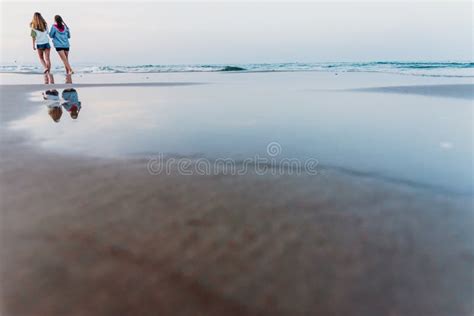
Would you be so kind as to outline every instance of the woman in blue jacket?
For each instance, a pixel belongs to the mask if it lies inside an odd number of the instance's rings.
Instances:
[[[54,18],[56,23],[51,28],[49,35],[51,38],[54,46],[65,66],[67,74],[72,74],[73,72],[68,59],[70,45],[69,42],[70,34],[70,30],[64,22],[61,16],[57,15]]]

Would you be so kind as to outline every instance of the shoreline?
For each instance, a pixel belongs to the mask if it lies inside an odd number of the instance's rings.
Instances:
[[[214,71],[167,71],[145,72],[100,72],[96,73],[92,72],[80,72],[74,75],[85,75],[90,76],[99,75],[124,75],[131,74],[136,75],[183,74],[237,74],[248,74],[289,73],[318,73],[335,75],[337,76],[343,74],[376,74],[402,76],[420,78],[432,78],[455,79],[465,79],[470,80],[474,79],[474,75],[455,75],[421,74],[400,73],[385,71],[332,71],[310,70],[271,70],[249,71],[236,71],[216,70]],[[4,74],[9,75],[44,75],[40,72],[0,72],[0,75]],[[56,72],[52,75],[64,75],[64,72]]]
[[[391,74],[428,77],[463,78],[473,78],[474,74],[471,70],[474,64],[469,60],[408,61],[384,60],[376,61],[352,61],[336,62],[332,61],[320,62],[295,62],[251,63],[218,63],[196,64],[169,64],[117,65],[77,63],[79,74],[117,74],[138,73],[149,74],[172,73],[211,73],[215,72],[226,73],[252,73],[307,72],[327,72],[336,74],[341,73],[368,73]],[[11,63],[0,66],[0,68],[5,69],[4,73],[17,73],[28,74],[41,73],[41,71],[32,70],[39,67],[31,64],[17,65]],[[25,72],[17,72],[22,68]]]

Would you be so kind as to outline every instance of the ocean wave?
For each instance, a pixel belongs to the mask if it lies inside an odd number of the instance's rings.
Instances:
[[[222,64],[166,65],[151,64],[139,65],[77,65],[75,68],[76,73],[93,74],[136,73],[161,73],[184,72],[286,72],[309,71],[334,72],[370,72],[389,73],[419,76],[442,77],[474,77],[474,62],[408,62],[386,61],[376,61],[374,62],[348,62],[304,63],[270,63],[248,64]],[[0,66],[0,73],[42,73],[42,68],[38,65],[30,65],[6,64]],[[59,72],[63,71],[63,67],[58,65],[51,70],[54,72]]]
[[[220,70],[223,71],[245,71],[246,69],[241,67],[231,66],[225,66],[225,67]]]

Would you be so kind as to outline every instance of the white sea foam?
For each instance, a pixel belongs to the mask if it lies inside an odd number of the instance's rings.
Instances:
[[[348,72],[368,72],[391,73],[407,75],[441,77],[474,77],[474,63],[470,62],[348,62],[328,63],[274,63],[252,64],[235,64],[231,65],[223,64],[168,65],[151,64],[145,65],[76,65],[75,69],[76,73],[89,73],[93,74],[114,73],[158,73],[181,72],[228,72],[232,71],[247,72],[268,72],[301,71]],[[0,73],[42,73],[42,69],[40,65],[16,64],[5,64],[0,66]],[[61,71],[63,68],[59,65],[53,68],[53,71]]]

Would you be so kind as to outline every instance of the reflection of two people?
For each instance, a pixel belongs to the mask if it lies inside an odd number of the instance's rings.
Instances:
[[[46,102],[46,105],[48,109],[48,113],[54,122],[59,122],[63,112],[62,107],[69,113],[72,119],[77,119],[81,108],[81,102],[79,101],[78,94],[76,90],[72,88],[67,88],[69,89],[64,89],[61,95],[64,102],[60,103],[60,99],[59,92],[55,89],[49,89],[43,92],[43,98]],[[54,78],[52,74],[46,73],[44,76],[44,84],[54,84]],[[68,84],[72,83],[72,79],[71,75],[66,75],[66,83]]]
[[[55,89],[46,90],[43,94],[43,98],[46,102],[46,105],[48,109],[48,113],[54,122],[59,122],[62,116],[63,112],[63,108],[70,114],[71,119],[77,119],[81,108],[81,103],[78,98],[78,94],[75,89],[69,88],[71,89],[65,89],[61,94],[63,101],[61,104],[60,101],[59,92]]]

